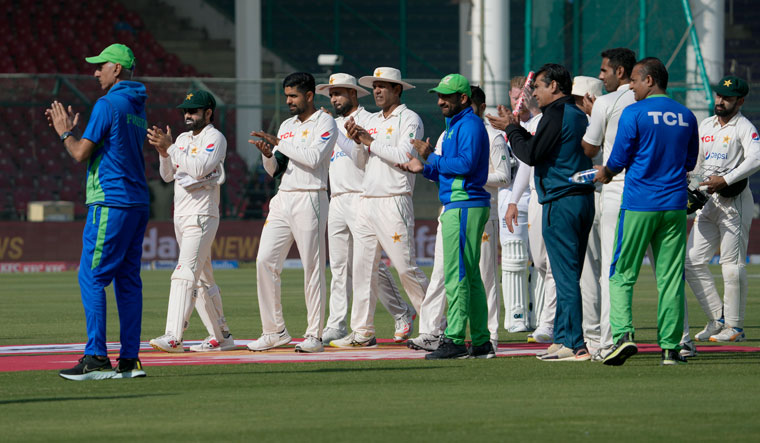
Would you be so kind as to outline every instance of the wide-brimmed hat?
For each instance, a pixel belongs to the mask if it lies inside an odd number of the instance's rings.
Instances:
[[[372,88],[375,81],[383,81],[402,85],[403,90],[413,89],[415,86],[401,80],[401,74],[398,69],[390,67],[379,67],[374,70],[373,76],[364,76],[359,79],[359,84],[366,87]]]
[[[329,89],[337,87],[353,89],[357,91],[357,97],[361,97],[369,95],[370,93],[357,85],[357,81],[355,77],[351,75],[343,73],[335,73],[330,76],[328,84],[320,84],[316,86],[315,93],[330,97],[329,96]]]
[[[595,97],[599,97],[603,95],[603,82],[597,78],[586,76],[574,76],[571,95],[581,96],[582,97],[588,94]]]

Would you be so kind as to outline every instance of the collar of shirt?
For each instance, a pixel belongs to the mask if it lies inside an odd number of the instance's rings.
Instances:
[[[194,135],[192,131],[187,132],[192,140],[193,139],[203,137],[204,133],[213,128],[213,124],[210,123],[204,127],[198,134],[199,135]]]
[[[616,91],[620,91],[623,90],[627,91],[628,90],[632,90],[630,89],[630,85],[631,84],[627,83],[619,86]]]
[[[735,126],[738,122],[742,115],[740,111],[739,110],[725,125],[721,125],[720,123],[717,115],[712,116],[711,118],[713,119],[712,126],[714,127],[718,126],[722,127],[731,126]]]
[[[307,119],[308,120],[302,121],[296,116],[293,117],[293,122],[299,125],[301,125],[316,121],[318,118],[323,112],[322,110],[318,109]]]
[[[564,106],[564,104],[569,103],[574,103],[574,99],[573,97],[569,95],[565,95],[542,107],[540,107],[542,113],[545,113],[548,108],[556,106]]]
[[[379,115],[385,120],[392,119],[390,118],[398,117],[402,111],[406,109],[406,105],[405,104],[401,104],[395,108],[388,117],[385,117],[382,110],[379,111]]]

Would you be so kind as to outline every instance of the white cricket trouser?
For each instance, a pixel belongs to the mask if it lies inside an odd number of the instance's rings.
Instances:
[[[601,246],[601,262],[600,285],[601,290],[599,323],[600,329],[599,349],[603,350],[608,349],[613,345],[613,341],[609,319],[610,307],[609,279],[612,260],[615,249],[616,234],[624,186],[624,181],[613,181],[602,186],[601,203],[601,210],[599,235]],[[688,310],[686,304],[686,298],[684,297],[684,326],[683,341],[689,338],[688,315]],[[646,251],[653,270],[655,266],[651,246]]]
[[[398,273],[402,285],[414,308],[418,313],[429,283],[427,276],[418,268],[416,261],[414,234],[414,213],[411,195],[399,195],[390,197],[370,198],[360,197],[359,209],[356,219],[356,227],[353,232],[354,238],[353,276],[354,296],[351,318],[351,329],[363,335],[374,335],[374,315],[379,287],[378,283],[379,263],[383,249]]]
[[[513,232],[509,232],[506,224],[505,217],[512,191],[507,188],[500,188],[498,195],[498,214],[500,226],[499,234],[502,251],[502,291],[505,309],[505,316],[504,327],[508,330],[514,327],[529,326],[530,307],[531,303],[528,288],[527,267],[529,259],[528,218],[528,210],[530,195],[526,193],[520,198],[517,204],[518,211],[517,226],[513,225]]]
[[[748,282],[745,268],[750,229],[754,210],[754,205],[751,191],[748,186],[737,197],[729,198],[714,194],[697,214],[688,239],[685,265],[686,279],[709,320],[717,320],[724,316],[726,324],[738,328],[743,328],[744,315],[748,290]],[[720,247],[720,261],[724,283],[724,299],[722,303],[713,278],[708,267],[709,261]]]
[[[595,208],[595,216],[589,236],[580,284],[581,289],[583,318],[582,325],[585,341],[591,355],[599,349],[600,341],[601,289],[600,285],[601,263],[600,223],[601,213],[601,192],[594,192]]]
[[[484,285],[487,299],[488,317],[488,326],[491,340],[498,340],[499,336],[500,291],[497,277],[499,268],[498,255],[499,246],[496,240],[496,235],[498,234],[499,222],[497,218],[493,217],[488,220],[485,226],[481,246],[480,269],[481,275]]]
[[[220,326],[227,327],[222,313],[217,315],[212,298],[220,293],[215,283],[211,261],[211,249],[219,224],[219,218],[207,215],[174,216],[175,235],[179,246],[178,263],[172,276],[165,334],[171,334],[181,342],[194,306],[198,311],[201,319],[209,334],[220,340],[222,339]],[[196,294],[200,299],[196,304]]]
[[[441,225],[439,216],[436,232],[434,254],[434,264],[429,284],[425,296],[421,305],[419,325],[419,334],[425,333],[439,336],[443,334],[447,325],[446,317],[447,301],[444,283],[444,263]]]
[[[305,335],[321,338],[325,307],[326,291],[325,273],[326,255],[325,233],[328,215],[328,199],[326,190],[314,191],[279,192],[270,200],[270,211],[262,231],[257,257],[257,284],[259,307],[262,322],[263,334],[277,333],[285,329],[281,299],[281,275],[283,264],[292,245],[295,241],[304,268],[304,293],[307,311],[307,327]]]
[[[556,288],[542,233],[542,206],[538,201],[537,191],[532,190],[528,213],[529,227],[528,233],[535,274],[537,274],[537,281],[543,281],[543,285],[537,284],[535,288],[533,307],[535,329],[553,330],[556,311]]]
[[[326,327],[345,331],[347,327],[346,320],[348,313],[348,306],[351,298],[352,282],[353,233],[361,194],[353,192],[335,195],[330,199],[327,230],[329,241],[328,245],[331,271],[332,275],[329,302],[330,312],[327,322]],[[378,280],[379,288],[378,297],[381,302],[397,321],[413,309],[402,298],[388,267],[381,261],[379,265],[379,273]]]

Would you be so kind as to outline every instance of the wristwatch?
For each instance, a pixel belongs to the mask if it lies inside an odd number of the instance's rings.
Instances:
[[[69,131],[65,131],[60,137],[61,141],[65,141],[66,138],[73,135],[73,132]]]

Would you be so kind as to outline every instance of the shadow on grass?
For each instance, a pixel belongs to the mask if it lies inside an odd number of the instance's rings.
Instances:
[[[33,398],[10,400],[0,400],[0,405],[16,404],[57,402],[87,400],[104,400],[127,399],[175,395],[177,394],[135,394],[131,395],[121,395],[99,396],[89,396],[67,397]]]
[[[219,373],[221,372],[195,372],[184,374],[178,374],[164,375],[168,377],[199,376],[239,375],[249,375],[252,373],[264,375],[307,374],[332,373],[348,373],[360,371],[364,373],[368,371],[376,372],[387,371],[410,371],[440,369],[450,369],[450,366],[428,366],[424,365],[405,367],[364,367],[360,368],[354,367],[345,367],[306,369],[296,369],[290,370],[286,369],[280,370],[271,370],[259,371],[255,368],[260,368],[261,363],[239,365],[253,369],[246,372],[240,371]]]

